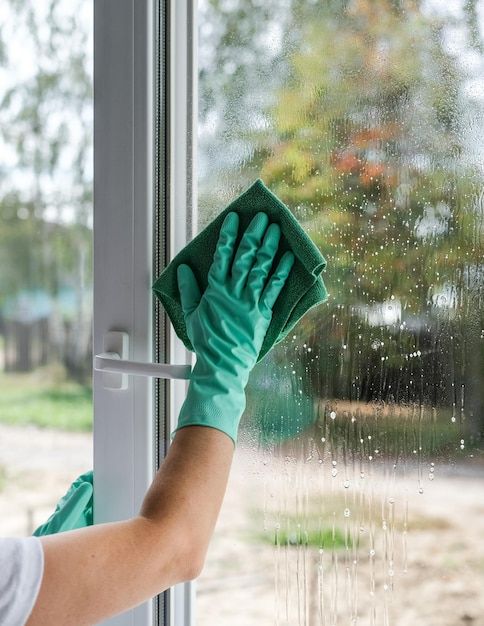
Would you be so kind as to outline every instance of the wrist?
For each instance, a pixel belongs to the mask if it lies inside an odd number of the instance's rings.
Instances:
[[[191,378],[186,397],[179,414],[177,429],[190,425],[206,426],[219,429],[224,432],[236,443],[239,422],[246,405],[244,386],[243,382],[237,379],[229,378],[221,371],[197,370],[195,365]]]

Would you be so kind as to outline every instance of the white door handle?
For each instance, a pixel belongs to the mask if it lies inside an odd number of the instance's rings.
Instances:
[[[169,364],[140,362],[126,359],[129,354],[129,337],[127,333],[122,331],[110,331],[104,335],[103,342],[104,351],[94,357],[93,367],[95,371],[102,372],[103,380],[103,386],[108,389],[117,390],[124,390],[128,388],[128,375],[133,375],[168,379],[189,380],[192,367],[188,364]]]
[[[110,352],[106,352],[95,356],[94,361],[94,370],[101,371],[144,376],[167,379],[179,379],[186,380],[190,378],[191,369],[191,365],[180,365],[153,363],[147,363],[122,359],[118,353]]]

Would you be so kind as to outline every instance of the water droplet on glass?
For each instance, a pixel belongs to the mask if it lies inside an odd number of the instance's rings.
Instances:
[[[335,411],[331,411],[330,413],[330,417],[333,421],[336,417],[336,413]]]
[[[350,485],[350,481],[349,480],[345,480],[343,484],[344,484],[344,488],[348,489]]]
[[[348,518],[351,515],[349,507],[348,509],[347,507],[344,511],[344,516]]]

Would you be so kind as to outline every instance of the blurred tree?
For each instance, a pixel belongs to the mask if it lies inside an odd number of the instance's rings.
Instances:
[[[249,182],[257,174],[256,151],[260,139],[265,137],[262,130],[267,124],[267,109],[277,88],[282,82],[285,61],[281,53],[281,39],[289,28],[290,3],[277,0],[199,0],[199,82],[201,94],[199,100],[199,202],[203,207],[200,217],[200,229],[213,218],[221,201],[228,201],[234,196],[240,185]],[[217,170],[217,177],[207,176],[207,171]]]
[[[360,1],[341,11],[341,1],[328,4],[323,8],[307,2],[296,2],[301,48],[291,56],[289,75],[270,113],[276,133],[265,150],[261,175],[280,196],[297,208],[300,218],[311,218],[307,227],[330,259],[329,270],[334,272],[333,299],[348,304],[383,302],[392,296],[417,314],[427,307],[432,296],[454,281],[455,272],[481,260],[475,239],[476,213],[471,201],[482,177],[460,157],[466,148],[460,126],[463,116],[462,88],[466,76],[443,46],[442,23],[436,18],[424,16],[416,2]]]
[[[483,115],[482,103],[468,95],[467,84],[472,75],[463,55],[448,45],[450,26],[471,49],[480,52],[475,0],[467,0],[460,18],[433,11],[418,0],[332,0],[325,3],[297,0],[281,3],[275,14],[264,16],[260,3],[214,0],[208,4],[217,27],[205,41],[208,50],[206,74],[201,74],[203,116],[211,128],[201,141],[202,160],[206,158],[230,195],[258,174],[294,211],[328,259],[327,283],[332,296],[327,311],[313,311],[298,328],[298,335],[312,350],[295,355],[294,362],[309,370],[312,396],[383,401],[449,407],[441,415],[460,422],[470,418],[477,430],[484,422],[483,395],[477,380],[484,367],[481,333],[483,312],[479,298],[483,283],[482,176],[474,131]],[[212,177],[206,177],[207,185],[201,184],[201,204],[221,204]],[[279,356],[284,363],[289,358],[285,347]],[[246,63],[246,55],[255,50],[254,58]],[[205,136],[211,151],[203,152]]]
[[[2,223],[0,234],[0,309],[5,301],[24,289],[43,289],[55,300],[67,288],[75,291],[79,307],[79,319],[75,319],[72,335],[65,348],[64,360],[72,371],[85,373],[88,344],[80,345],[86,333],[77,328],[91,325],[86,298],[91,284],[92,160],[92,93],[90,32],[91,26],[84,3],[55,0],[33,3],[28,0],[9,0],[6,4],[0,36],[0,71],[4,89],[0,102],[0,137],[4,157],[0,162],[0,219]],[[72,362],[72,355],[78,355],[79,363]]]
[[[322,322],[313,315],[305,323],[311,342],[323,362],[313,370],[313,390],[344,398],[391,400],[454,406],[461,404],[455,390],[468,388],[465,411],[477,426],[484,423],[482,392],[474,384],[474,373],[483,369],[483,349],[471,353],[470,346],[478,341],[483,313],[477,297],[483,285],[482,213],[478,202],[483,177],[478,162],[470,162],[466,122],[475,115],[484,113],[465,97],[466,67],[445,48],[444,20],[423,12],[418,1],[361,0],[352,3],[334,2],[323,5],[300,1],[293,2],[292,39],[299,39],[298,50],[290,55],[287,76],[270,111],[273,129],[254,158],[261,163],[261,177],[292,206],[328,259],[327,281],[332,295],[330,316]],[[314,351],[302,359],[304,363],[314,362]]]

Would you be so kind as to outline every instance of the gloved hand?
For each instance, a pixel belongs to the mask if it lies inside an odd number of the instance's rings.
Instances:
[[[202,296],[193,272],[188,265],[182,264],[177,268],[178,285],[188,333],[197,357],[191,376],[187,396],[180,412],[177,430],[189,425],[201,425],[216,428],[226,433],[236,442],[239,421],[245,407],[245,390],[250,372],[256,363],[263,341],[272,317],[272,308],[282,289],[294,263],[294,254],[289,251],[284,254],[273,274],[269,277],[280,239],[280,227],[276,224],[268,225],[269,219],[265,213],[258,213],[250,222],[234,255],[239,219],[235,212],[230,212],[224,220],[208,277],[208,286]]]
[[[88,471],[77,478],[72,484],[67,492],[58,503],[54,512],[45,523],[40,526],[34,531],[33,535],[38,536],[50,535],[91,525],[93,524],[93,471]]]

